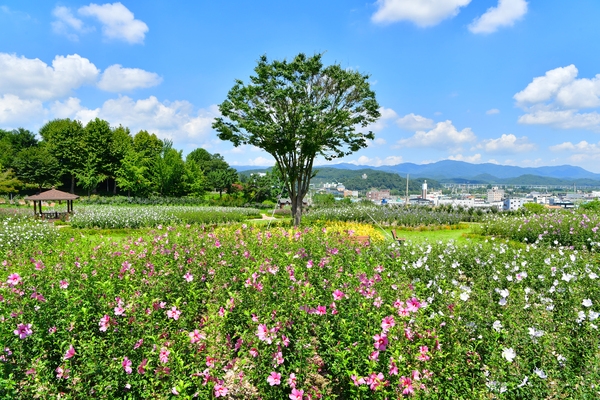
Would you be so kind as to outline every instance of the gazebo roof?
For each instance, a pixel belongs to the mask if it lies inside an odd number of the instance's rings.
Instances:
[[[78,199],[79,196],[54,189],[51,189],[39,194],[31,196],[26,197],[25,200],[43,201],[64,200],[71,200]]]

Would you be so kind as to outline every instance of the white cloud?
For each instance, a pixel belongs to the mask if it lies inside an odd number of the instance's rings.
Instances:
[[[476,136],[469,127],[459,131],[455,128],[450,120],[442,122],[438,122],[434,128],[428,131],[419,131],[409,138],[399,140],[394,148],[405,147],[428,147],[442,149],[446,149],[450,147],[454,147],[461,144],[476,141]]]
[[[179,143],[189,141],[193,139],[206,139],[211,129],[214,118],[220,114],[216,105],[195,112],[192,104],[186,101],[161,102],[154,96],[136,101],[126,96],[119,96],[118,98],[107,100],[100,108],[90,109],[82,107],[78,99],[70,98],[63,102],[55,102],[51,107],[51,111],[62,117],[68,117],[81,120],[84,124],[97,117],[108,121],[115,126],[120,124],[129,127],[133,133],[143,129],[157,134],[160,138],[170,138]]]
[[[482,15],[474,20],[469,26],[469,30],[473,33],[481,33],[486,34],[495,32],[499,28],[505,26],[512,26],[515,22],[523,17],[527,12],[528,3],[524,0],[499,0],[497,7],[491,7]]]
[[[362,156],[355,160],[348,161],[348,163],[356,165],[380,166],[387,165],[395,165],[399,164],[403,162],[403,158],[400,156],[389,156],[382,159],[378,157],[370,158],[366,156]]]
[[[122,4],[119,2],[110,4],[108,3],[101,5],[91,3],[90,5],[79,8],[78,13],[83,16],[94,17],[101,21],[103,35],[109,39],[123,40],[131,44],[142,43],[144,42],[146,32],[149,30],[147,25],[142,21],[134,18],[134,14]]]
[[[68,7],[60,6],[56,6],[52,12],[52,15],[57,19],[51,23],[53,31],[58,34],[64,35],[72,41],[77,41],[79,38],[77,34],[72,32],[72,30],[79,33],[82,33],[88,30],[83,26],[83,21],[75,17]]]
[[[501,113],[500,112],[500,110],[495,108],[493,109],[487,110],[486,113],[488,115],[492,115]]]
[[[162,79],[158,74],[135,68],[124,68],[118,63],[107,68],[102,74],[102,76],[97,86],[102,90],[112,92],[117,92],[130,91],[139,88],[146,88],[155,86],[161,83]]]
[[[578,71],[574,64],[566,67],[560,67],[546,72],[544,76],[534,78],[532,82],[522,91],[514,95],[514,98],[520,106],[527,104],[545,102],[555,96],[562,87],[574,81],[578,73]]]
[[[45,112],[41,101],[37,100],[30,100],[22,99],[15,95],[11,94],[5,94],[0,97],[0,123],[4,126],[10,126],[14,128],[26,124],[32,120],[44,115]]]
[[[531,151],[535,150],[538,147],[533,143],[529,142],[528,138],[524,136],[519,138],[512,134],[503,134],[500,138],[494,139],[488,139],[484,140],[475,147],[481,149],[488,153],[499,153],[503,154],[510,153],[517,153]]]
[[[374,144],[376,145],[380,145],[379,146],[387,144],[387,141],[385,139],[381,138],[377,138],[374,140]]]
[[[462,161],[472,163],[480,163],[481,161],[481,156],[480,154],[476,154],[471,156],[464,156],[461,154],[456,154],[458,155],[448,157],[449,160]]]
[[[434,121],[419,115],[415,115],[414,113],[410,113],[401,118],[396,121],[396,124],[401,128],[406,130],[415,131],[434,128],[435,124]]]
[[[260,156],[253,159],[248,159],[246,163],[242,164],[240,164],[237,162],[232,163],[232,165],[240,165],[259,166],[265,166],[269,167],[275,165],[275,160],[272,158],[268,158]]]
[[[579,113],[575,110],[561,110],[551,111],[539,110],[520,116],[517,122],[524,124],[534,124],[549,125],[563,129],[581,129],[600,130],[600,114],[597,112],[583,113]]]
[[[548,147],[550,150],[556,152],[563,151],[567,151],[579,153],[595,154],[600,155],[600,141],[598,144],[590,143],[586,141],[581,141],[575,144],[571,142],[566,142],[556,145]]]
[[[549,71],[542,77],[537,77],[522,91],[514,95],[517,104],[524,109],[527,113],[521,116],[518,121],[523,124],[535,124],[548,125],[563,129],[585,129],[600,131],[600,115],[598,111],[580,112],[581,108],[600,108],[600,73],[591,79],[583,78],[577,79],[578,71],[574,64],[566,67],[557,68]]]
[[[377,23],[390,23],[400,21],[410,21],[421,27],[433,26],[445,19],[455,17],[461,8],[469,4],[471,0],[422,0],[418,1],[414,0],[378,0],[376,4],[378,8],[371,20]]]
[[[369,125],[365,130],[376,132],[380,131],[387,127],[387,122],[391,119],[397,118],[397,114],[394,110],[390,108],[380,107],[378,111],[380,112],[380,118],[374,123]]]
[[[0,94],[9,93],[27,99],[36,99],[44,101],[69,95],[72,90],[86,84],[94,84],[100,71],[89,60],[78,55],[56,56],[50,66],[38,59],[30,59],[12,54],[0,53]]]

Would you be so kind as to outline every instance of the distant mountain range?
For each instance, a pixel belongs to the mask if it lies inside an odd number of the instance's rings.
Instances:
[[[396,165],[376,167],[344,163],[321,166],[321,168],[333,168],[345,170],[357,170],[368,169],[395,173],[405,177],[408,173],[411,179],[420,178],[426,178],[435,180],[441,183],[503,184],[544,185],[566,185],[575,184],[581,186],[587,185],[600,186],[600,174],[593,173],[582,168],[568,165],[537,167],[520,167],[494,164],[490,163],[474,164],[461,161],[445,160],[428,164],[401,163]],[[254,166],[235,166],[239,172],[251,170],[263,171],[268,168],[259,169]]]

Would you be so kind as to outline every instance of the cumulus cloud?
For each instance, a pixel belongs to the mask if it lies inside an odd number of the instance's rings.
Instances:
[[[158,85],[162,82],[162,78],[158,74],[135,68],[124,68],[118,63],[107,68],[102,74],[102,76],[97,86],[102,90],[112,92],[118,92],[129,91],[140,88],[146,88]]]
[[[544,76],[540,77],[535,77],[531,83],[523,90],[515,94],[514,97],[518,105],[523,106],[529,104],[545,102],[549,100],[559,92],[559,90],[574,81],[578,73],[578,71],[574,64],[569,66],[557,68],[546,72]]]
[[[412,137],[399,140],[394,148],[405,147],[428,147],[442,149],[453,148],[462,144],[475,141],[476,137],[470,128],[466,128],[460,131],[456,129],[450,120],[442,122],[438,122],[434,128],[428,131],[418,131]]]
[[[108,3],[100,5],[92,3],[90,5],[79,8],[78,13],[83,16],[92,17],[96,18],[102,25],[102,33],[106,38],[111,39],[122,40],[131,44],[140,44],[144,42],[146,32],[150,29],[142,20],[135,19],[134,15],[129,9],[119,2],[110,4]]]
[[[275,161],[273,158],[269,158],[260,156],[253,159],[247,159],[247,161],[243,163],[241,163],[237,161],[231,163],[231,165],[238,165],[259,166],[268,167],[273,166],[275,165]]]
[[[499,153],[501,154],[526,152],[535,150],[538,147],[533,143],[529,142],[528,138],[524,136],[519,138],[512,134],[503,134],[500,138],[494,139],[488,139],[484,140],[475,147],[481,149],[488,153]]]
[[[556,152],[566,151],[578,153],[593,154],[600,155],[600,142],[596,144],[587,142],[585,140],[578,143],[564,142],[560,144],[548,147],[550,150]]]
[[[376,145],[380,145],[379,146],[387,144],[387,141],[385,139],[381,138],[377,138],[374,140],[374,144]]]
[[[64,56],[56,56],[50,66],[38,59],[30,59],[12,54],[0,53],[0,94],[9,93],[25,99],[36,99],[44,101],[69,95],[72,90],[87,84],[94,84],[100,71],[89,60],[76,54]]]
[[[500,110],[495,108],[493,109],[487,110],[486,113],[488,115],[492,115],[501,113],[500,112]]]
[[[415,115],[414,113],[410,113],[401,118],[396,121],[396,124],[401,128],[406,130],[415,131],[429,129],[433,128],[435,125],[434,121],[419,115]]]
[[[523,124],[537,124],[548,125],[563,129],[586,129],[600,131],[600,115],[597,111],[581,112],[580,109],[600,108],[600,73],[591,79],[585,78],[577,79],[578,71],[574,64],[569,66],[557,68],[546,72],[544,76],[534,78],[524,90],[514,95],[517,105],[523,108],[527,113],[521,116],[518,121]]]
[[[72,41],[76,41],[80,38],[77,33],[82,33],[91,29],[85,27],[82,20],[76,18],[68,7],[60,6],[56,6],[52,12],[52,14],[56,19],[51,24],[53,31],[58,34],[64,35]]]
[[[481,154],[477,154],[470,156],[465,156],[461,154],[456,154],[458,155],[452,155],[448,157],[449,160],[462,161],[472,163],[480,163],[481,161]]]
[[[389,156],[382,159],[378,157],[370,158],[366,156],[362,156],[355,160],[349,161],[350,164],[359,165],[379,166],[388,165],[395,165],[399,164],[403,162],[403,158],[400,156]]]
[[[527,12],[528,3],[524,0],[499,0],[498,5],[490,8],[482,15],[474,20],[469,26],[469,30],[473,33],[480,34],[487,34],[495,32],[501,27],[514,25],[515,22],[523,17]]]
[[[421,27],[426,27],[436,25],[445,19],[455,17],[459,12],[460,8],[469,4],[471,0],[424,0],[420,1],[410,0],[377,0],[377,10],[372,17],[372,21],[376,23],[391,23],[401,21],[409,21]]]
[[[524,124],[531,124],[550,125],[562,129],[579,129],[600,130],[600,114],[597,112],[583,113],[579,113],[575,110],[562,110],[550,111],[540,110],[525,114],[519,117],[518,122]]]
[[[45,111],[41,101],[37,100],[30,100],[22,99],[15,95],[11,94],[5,94],[0,97],[0,124],[7,127],[10,126],[15,128],[29,122],[33,119],[36,119],[44,115]]]
[[[380,107],[378,111],[380,112],[380,118],[374,123],[368,126],[365,130],[376,132],[380,131],[387,127],[389,119],[397,118],[397,114],[394,110],[390,108]]]
[[[214,118],[220,114],[216,105],[195,112],[191,103],[186,101],[164,102],[159,101],[155,96],[151,96],[146,99],[134,100],[126,96],[120,96],[115,99],[108,99],[100,108],[90,109],[83,107],[78,99],[71,98],[62,102],[57,101],[51,107],[51,112],[59,114],[63,118],[67,117],[81,120],[84,124],[97,117],[109,121],[113,125],[121,125],[129,127],[132,132],[144,129],[154,133],[163,138],[170,138],[177,142],[184,142],[194,139],[205,139],[211,130]]]

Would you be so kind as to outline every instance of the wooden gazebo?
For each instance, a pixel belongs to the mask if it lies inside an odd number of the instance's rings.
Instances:
[[[33,201],[34,211],[34,215],[43,218],[53,218],[57,219],[72,213],[73,211],[73,200],[78,199],[79,196],[61,191],[52,188],[52,189],[36,195],[26,197],[25,200]],[[42,212],[42,202],[53,202],[56,201],[67,201],[67,212],[58,212],[54,211],[50,212]]]

